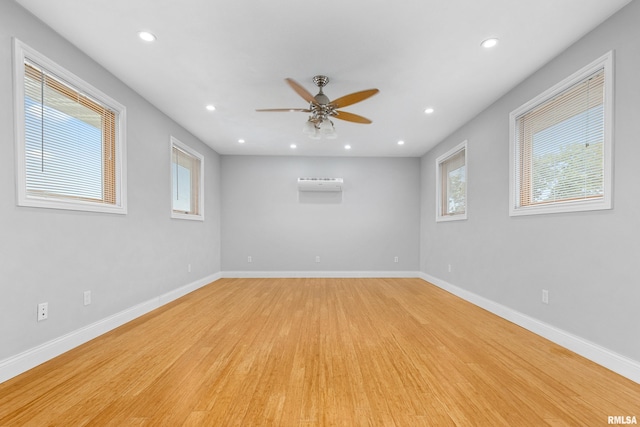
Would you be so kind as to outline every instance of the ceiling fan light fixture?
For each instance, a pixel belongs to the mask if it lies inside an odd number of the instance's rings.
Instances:
[[[317,133],[317,130],[315,124],[310,120],[309,120],[304,124],[303,129],[303,133],[307,135],[313,135]]]
[[[333,123],[327,118],[325,118],[320,122],[319,127],[320,131],[324,134],[329,134],[335,131]]]
[[[319,128],[320,133],[327,139],[335,139],[337,138],[337,134],[334,127],[333,122],[332,122],[327,118],[326,118],[320,123]]]

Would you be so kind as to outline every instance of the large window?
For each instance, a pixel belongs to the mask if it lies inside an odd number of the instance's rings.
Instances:
[[[445,221],[467,219],[467,142],[465,141],[447,152],[436,159],[436,221]]]
[[[18,205],[78,210],[126,213],[126,204],[124,186],[124,107],[38,53],[16,40],[15,45],[17,145]]]
[[[611,163],[612,141],[611,135],[612,111],[612,54],[609,53],[538,97],[511,113],[511,215],[519,215],[602,209],[611,208]]]
[[[171,137],[171,166],[172,188],[172,218],[203,220],[204,216],[203,183],[203,165],[204,157],[175,138]]]

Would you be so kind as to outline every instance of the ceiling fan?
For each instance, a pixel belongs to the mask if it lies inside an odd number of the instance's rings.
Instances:
[[[329,138],[334,138],[337,136],[331,118],[335,118],[347,121],[364,124],[370,124],[372,121],[362,116],[339,110],[339,109],[356,103],[364,100],[378,93],[379,89],[370,89],[349,94],[332,101],[323,93],[323,87],[329,83],[328,76],[318,75],[313,77],[313,82],[319,89],[319,93],[314,96],[301,85],[291,78],[284,79],[294,91],[310,104],[308,109],[293,108],[269,109],[257,109],[258,112],[301,112],[310,113],[309,118],[305,125],[303,132],[314,138],[319,138],[321,134]]]

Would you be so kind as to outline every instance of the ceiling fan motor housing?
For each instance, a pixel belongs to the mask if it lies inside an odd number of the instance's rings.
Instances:
[[[314,96],[314,101],[321,106],[324,106],[330,103],[329,99],[323,92],[322,88],[329,83],[329,77],[321,75],[317,75],[313,77],[313,81],[319,89],[319,93]]]

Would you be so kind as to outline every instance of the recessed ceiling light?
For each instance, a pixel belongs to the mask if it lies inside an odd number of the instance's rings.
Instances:
[[[350,150],[351,149],[351,145],[346,145],[343,147],[347,150]]]
[[[400,140],[396,143],[399,145],[403,145],[406,143],[402,140]]]
[[[496,38],[490,38],[483,41],[482,40],[481,46],[485,48],[491,48],[497,45],[498,41],[498,39]]]
[[[293,149],[297,148],[297,145],[296,144],[292,144],[291,143],[290,148]]]
[[[211,104],[210,104],[205,107],[208,111],[215,111],[215,106]]]
[[[430,107],[428,108],[426,108],[424,112],[426,113],[424,114],[432,114],[434,111],[434,109]]]
[[[245,143],[245,140],[244,139],[240,139],[239,138],[238,143],[243,144]]]
[[[139,33],[138,31],[138,36],[144,41],[148,42],[152,42],[156,40],[157,39],[155,35],[149,32],[145,31],[140,31]]]

